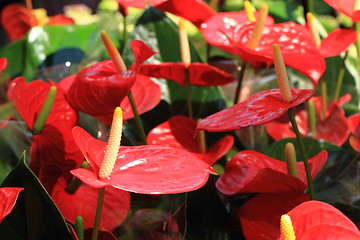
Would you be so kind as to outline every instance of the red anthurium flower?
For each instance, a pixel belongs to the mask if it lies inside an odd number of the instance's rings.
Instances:
[[[84,220],[84,228],[89,228],[93,227],[95,215],[94,209],[96,209],[97,199],[98,193],[97,189],[81,184],[79,188],[73,193],[69,193],[67,180],[62,176],[60,176],[61,173],[57,167],[46,165],[41,170],[39,178],[49,193],[64,217],[67,221],[74,224],[77,217],[82,216]],[[111,231],[120,225],[127,217],[130,206],[130,192],[123,191],[110,187],[106,187],[105,192],[105,199],[101,218],[100,229]]]
[[[277,160],[252,150],[246,150],[238,153],[228,162],[225,168],[225,173],[220,177],[216,183],[217,189],[223,194],[229,196],[239,193],[250,192],[257,192],[262,193],[277,192],[304,191],[307,186],[307,182],[304,164],[298,161],[297,165],[299,172],[299,178],[294,177],[287,174],[286,162]],[[317,155],[309,159],[309,163],[312,177],[314,178],[326,161],[328,156],[327,152],[324,150]]]
[[[0,223],[2,222],[5,217],[9,214],[15,205],[19,194],[23,189],[24,188],[6,187],[2,187],[4,188],[0,188]]]
[[[341,212],[330,204],[318,201],[307,201],[302,203],[287,213],[290,216],[294,230],[296,238],[300,240],[325,239],[338,239],[355,240],[360,239],[360,233],[356,225]]]
[[[355,4],[356,0],[345,0],[341,1],[335,0],[324,0],[324,2],[325,2],[336,10],[346,15],[352,19],[354,23],[360,21],[360,9],[356,9],[355,11]]]
[[[216,113],[202,120],[196,128],[215,132],[219,132],[235,130],[252,125],[260,125],[271,121],[283,115],[289,109],[307,101],[312,97],[314,91],[310,90],[291,89],[292,95],[292,100],[290,103],[282,100],[281,98],[279,89],[274,89],[270,90],[267,90],[260,92],[254,94],[244,101],[237,104],[231,107]]]
[[[341,146],[347,139],[349,135],[349,131],[345,114],[341,106],[344,103],[350,100],[351,95],[347,94],[342,97],[338,103],[330,102],[327,106],[327,113],[325,118],[322,118],[321,114],[320,114],[322,106],[322,97],[313,97],[312,100],[314,101],[317,114],[317,123],[315,135],[313,136],[310,130],[309,126],[308,111],[304,110],[299,111],[296,115],[296,121],[299,128],[300,133],[305,137],[313,137],[317,139],[322,139],[330,142],[336,145]],[[265,124],[266,129],[269,134],[273,139],[278,140],[285,138],[292,138],[296,137],[290,122],[286,116],[287,122],[282,119],[278,121],[276,120],[269,123]]]
[[[193,85],[202,86],[214,86],[223,85],[234,81],[234,76],[219,69],[213,66],[207,64],[196,62],[198,63],[192,63],[187,67],[182,63],[169,63],[149,64],[142,64],[140,68],[140,73],[149,76],[157,78],[164,78],[170,80],[177,81],[182,87],[186,82],[187,77],[186,70],[187,68],[188,72],[189,84]]]
[[[206,182],[208,178],[209,172],[213,172],[210,166],[191,154],[184,150],[153,145],[135,146],[131,147],[121,146],[119,150],[116,162],[109,178],[99,178],[99,169],[103,159],[106,143],[96,139],[79,127],[75,127],[73,131],[74,137],[76,142],[91,166],[91,169],[80,169],[72,170],[71,173],[80,179],[85,183],[95,188],[102,188],[106,186],[112,186],[116,188],[128,191],[145,194],[165,194],[178,193],[195,190],[203,186]]]
[[[161,97],[161,89],[159,85],[151,80],[150,77],[140,74],[138,74],[135,82],[131,89],[139,115],[148,111],[149,111],[159,104]],[[125,97],[123,101],[120,104],[120,106],[123,110],[123,116],[124,120],[126,120],[134,117],[133,111],[130,104],[128,97]],[[109,115],[108,122],[110,123],[112,116]]]
[[[238,30],[244,23],[249,23],[248,18],[245,11],[241,11],[237,12],[222,12],[218,13],[206,21],[201,25],[200,29],[206,41],[210,44],[220,48],[226,51],[234,54],[238,54],[238,49],[231,40],[235,38]],[[269,15],[265,24],[270,25],[274,23],[274,21]],[[257,19],[259,13],[257,10],[254,14]]]
[[[33,25],[31,24],[37,24],[37,22],[34,16],[29,12],[27,8],[22,5],[18,4],[8,4],[1,12],[1,23],[5,30],[11,41],[15,41],[16,40],[24,37],[31,28]]]
[[[326,68],[325,62],[319,51],[314,44],[313,40],[308,29],[304,26],[291,22],[269,25],[265,25],[260,42],[257,47],[253,50],[246,46],[254,30],[255,23],[245,24],[233,34],[234,38],[230,38],[230,35],[228,39],[237,49],[237,54],[245,61],[264,62],[270,65],[273,63],[273,52],[272,47],[276,42],[282,50],[282,54],[284,59],[285,65],[291,67],[307,76],[316,84]]]
[[[125,8],[132,7],[136,8],[140,8],[142,9],[146,7],[146,0],[117,0],[118,4],[122,7]]]
[[[336,56],[340,55],[343,52],[347,50],[350,46],[350,45],[355,43],[357,38],[356,31],[355,31],[351,29],[343,29],[339,28],[329,33],[329,35],[321,41],[321,45],[319,49],[319,50],[321,54],[324,58]]]
[[[46,24],[49,25],[66,25],[75,24],[75,21],[73,19],[62,14],[59,14],[55,15],[51,17],[50,18],[48,23]]]
[[[129,71],[119,74],[111,60],[106,60],[91,66],[84,69],[77,75],[68,89],[66,96],[69,102],[75,109],[96,117],[101,118],[108,115],[112,115],[114,110],[127,95],[134,83],[136,78],[138,64],[144,61],[153,55],[155,52],[150,49],[147,45],[140,41],[134,41],[130,44],[135,56],[135,64],[133,64]]]
[[[39,134],[34,134],[31,149],[31,158],[30,167],[36,175],[43,164],[55,164],[62,169],[64,175],[70,176],[69,170],[75,168],[81,164],[83,157],[72,137],[72,128],[77,124],[78,118],[77,112],[69,106],[61,89],[62,88],[58,88],[56,94],[55,102],[47,119],[44,127]],[[24,120],[28,127],[32,130],[35,122],[40,112],[52,84],[37,80],[27,84],[23,77],[19,77],[10,83],[8,91],[8,96],[14,103],[19,113]]]
[[[0,57],[0,72],[1,72],[6,68],[8,63],[6,58],[4,57]]]
[[[228,152],[231,148],[234,140],[232,136],[226,136],[221,139],[212,146],[204,153],[202,151],[199,145],[195,139],[195,131],[197,123],[196,121],[190,118],[184,116],[178,115],[173,117],[167,121],[159,125],[150,131],[147,136],[147,142],[150,144],[166,146],[180,149],[184,149],[190,152],[204,161],[210,165],[214,164],[217,160]]]
[[[352,135],[350,137],[349,141],[351,145],[356,151],[360,152],[360,113],[356,113],[358,114],[351,115],[348,119],[348,125]]]
[[[184,0],[180,1],[176,0],[148,0],[150,5],[159,9],[163,11],[168,12],[183,18],[191,22],[198,27],[205,21],[213,16],[216,12],[203,1],[201,0]]]
[[[240,221],[245,238],[249,240],[272,240],[277,238],[280,233],[280,217],[298,205],[306,201],[310,200],[309,196],[301,192],[286,192],[282,193],[270,193],[258,194],[249,200],[237,211],[237,215]]]

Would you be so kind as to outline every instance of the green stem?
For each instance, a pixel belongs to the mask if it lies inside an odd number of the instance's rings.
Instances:
[[[353,23],[355,24],[355,27],[357,35],[356,47],[357,49],[358,71],[359,76],[360,74],[360,22]]]
[[[120,48],[120,54],[123,54],[124,49],[127,43],[128,38],[127,23],[127,18],[125,15],[123,18],[123,31],[122,35],[123,39],[123,43],[121,47]]]
[[[341,86],[344,78],[345,70],[345,61],[347,57],[348,53],[348,51],[347,51],[344,56],[341,62],[341,63],[337,79],[337,82],[333,99],[335,101],[337,101],[340,95]]]
[[[131,91],[129,91],[128,96],[134,115],[135,120],[137,129],[141,140],[144,144],[147,144],[146,136],[142,122],[137,109],[135,101],[133,95]]]
[[[315,106],[313,101],[311,100],[309,100],[308,103],[308,118],[310,129],[313,138],[315,136],[316,132],[317,119],[316,114]]]
[[[327,93],[327,86],[326,81],[324,77],[321,77],[320,82],[321,91],[322,99],[322,104],[321,115],[322,119],[325,119],[326,115],[328,98]]]
[[[244,61],[241,65],[241,67],[237,83],[237,85],[235,93],[234,101],[234,105],[237,104],[240,98],[240,93],[241,89],[244,76],[245,70],[247,66],[247,63],[245,62]]]
[[[189,80],[189,73],[188,69],[185,69],[186,78],[185,85],[185,87],[184,85],[186,91],[187,97],[187,102],[188,114],[189,118],[194,119],[193,116],[193,110],[192,105],[191,92]]]
[[[307,11],[313,13],[314,13],[314,1],[312,0],[307,0]]]
[[[57,89],[56,86],[51,86],[47,95],[46,99],[38,116],[32,130],[34,134],[39,134],[42,130],[44,126],[49,115],[55,100],[56,96]]]
[[[312,178],[307,156],[302,138],[299,131],[295,118],[295,116],[294,112],[292,108],[291,107],[288,111],[288,115],[293,128],[296,135],[297,140],[300,148],[301,155],[303,159],[302,159],[304,163],[306,173],[308,184],[309,196],[312,201],[315,197],[315,193]]]
[[[98,236],[99,229],[101,217],[103,204],[104,200],[105,192],[105,188],[99,188],[98,191],[98,197],[96,210],[96,214],[95,218],[93,231],[92,234],[92,240],[97,240]]]

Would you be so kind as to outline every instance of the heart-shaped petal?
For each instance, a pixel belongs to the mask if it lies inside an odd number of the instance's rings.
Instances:
[[[291,218],[295,233],[297,239],[301,240],[314,239],[340,239],[355,240],[360,239],[360,233],[356,225],[341,212],[337,209],[331,205],[323,202],[317,201],[308,201],[299,205],[287,213]]]
[[[358,10],[354,10],[354,8],[356,0],[348,0],[344,1],[332,0],[324,0],[324,2],[325,2],[336,10],[346,15],[351,18],[352,18],[353,22],[357,22],[360,21],[360,11]]]
[[[307,185],[306,175],[304,165],[302,162],[298,162],[297,165],[299,172],[299,178],[293,177],[288,175],[287,172],[286,162],[277,160],[252,150],[248,150],[237,153],[228,163],[225,168],[225,173],[220,177],[216,183],[216,186],[219,191],[225,195],[229,196],[243,192],[259,192],[263,193],[274,192],[304,191]],[[309,163],[312,177],[314,178],[326,161],[328,156],[327,152],[324,150],[317,155],[309,159]]]
[[[343,29],[339,28],[335,30],[329,33],[329,34],[326,38],[321,41],[320,51],[321,55],[325,58],[330,57],[337,56],[346,51],[350,46],[351,45],[355,43],[357,38],[356,31],[355,31],[351,29]]]
[[[96,188],[102,187],[108,185],[124,190],[144,194],[165,194],[178,193],[190,191],[200,188],[205,184],[210,172],[214,173],[210,166],[191,154],[184,150],[153,145],[135,146],[131,147],[121,146],[117,158],[113,171],[108,179],[98,179],[98,170],[103,158],[106,143],[96,139],[91,136],[80,127],[76,127],[73,131],[75,140],[86,157],[95,170],[78,169],[71,171],[73,175],[79,178],[84,182]]]
[[[237,215],[240,221],[245,238],[251,240],[272,240],[277,238],[280,233],[280,217],[296,206],[311,199],[307,195],[301,192],[287,192],[283,193],[274,193],[258,194],[249,200],[237,211]]]
[[[292,102],[286,102],[281,99],[279,88],[260,92],[254,94],[244,101],[237,104],[231,107],[216,113],[206,118],[200,122],[197,128],[210,131],[217,132],[236,130],[242,127],[246,127],[252,125],[260,125],[271,121],[283,115],[289,109],[309,100],[313,94],[312,90],[291,89],[292,95]]]
[[[240,29],[242,25],[249,22],[245,11],[240,11],[238,12],[222,12],[218,13],[206,21],[201,25],[200,29],[206,41],[210,44],[220,48],[229,53],[237,54],[238,52],[237,48],[232,45],[232,41],[228,39],[233,39],[236,32],[239,27]],[[274,23],[274,21],[269,15],[265,24],[270,25]],[[258,16],[260,11],[254,11],[255,18],[259,17]]]

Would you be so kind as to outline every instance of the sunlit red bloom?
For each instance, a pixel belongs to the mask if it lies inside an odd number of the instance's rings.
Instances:
[[[84,220],[84,228],[89,228],[93,227],[98,193],[97,189],[81,184],[80,186],[74,193],[70,193],[68,189],[68,181],[62,176],[58,168],[54,166],[48,165],[42,168],[40,172],[39,178],[51,196],[53,200],[66,220],[71,223],[74,224],[77,217],[82,216]],[[106,193],[102,213],[100,225],[100,229],[111,231],[123,223],[127,216],[130,208],[130,193],[128,192],[119,190],[112,187],[106,187],[105,191]]]
[[[349,141],[351,145],[356,151],[360,152],[360,113],[356,113],[358,114],[351,115],[348,119],[348,126],[351,133],[351,135]]]
[[[183,116],[178,115],[173,117],[167,121],[159,125],[150,131],[147,136],[147,140],[148,144],[161,145],[180,149],[184,149],[190,152],[210,165],[214,164],[215,162],[229,151],[233,145],[234,140],[232,136],[226,136],[222,138],[217,142],[210,147],[205,153],[203,153],[199,144],[195,139],[195,131],[197,123],[196,121],[190,118]]]
[[[62,14],[58,14],[49,18],[49,23],[48,21],[47,25],[59,25],[57,26],[66,25],[75,24],[75,21],[73,19]]]
[[[306,201],[310,200],[309,196],[301,192],[283,192],[281,193],[268,193],[258,194],[249,200],[236,212],[242,227],[244,236],[249,240],[272,240],[277,238],[280,233],[280,217],[298,205]]]
[[[288,192],[295,191],[302,192],[308,187],[305,170],[303,162],[298,162],[297,165],[299,173],[299,178],[294,177],[287,174],[286,162],[274,159],[258,152],[250,150],[238,152],[228,163],[225,168],[225,173],[220,177],[216,183],[217,189],[223,194],[229,196],[240,193],[251,192],[259,193],[282,192]],[[328,156],[327,152],[324,150],[317,155],[309,159],[309,163],[312,177],[314,178],[326,161]]]
[[[299,205],[287,213],[291,218],[296,237],[296,239],[302,240],[315,239],[340,239],[355,240],[360,239],[360,232],[356,225],[340,211],[331,205],[320,201],[308,201]]]
[[[0,189],[0,223],[2,222],[5,217],[9,214],[15,205],[19,194],[23,189],[24,188],[8,187],[3,187],[1,188]]]
[[[223,85],[234,81],[234,76],[219,69],[213,66],[199,62],[195,63],[191,63],[187,68],[183,63],[169,63],[149,64],[142,64],[140,68],[140,73],[149,76],[157,78],[163,78],[174,81],[178,83],[182,86],[186,83],[187,79],[188,78],[189,84],[193,85],[202,86],[214,86]],[[188,71],[188,77],[187,75],[186,71]]]
[[[312,97],[314,91],[310,90],[291,89],[292,95],[292,100],[290,103],[282,100],[281,98],[279,89],[273,89],[271,90],[267,90],[253,94],[246,100],[214,114],[202,120],[199,124],[197,128],[198,129],[206,130],[214,132],[219,132],[235,130],[252,125],[260,125],[271,121],[283,115],[289,109],[307,101]]]
[[[322,39],[321,44],[319,48],[319,50],[321,54],[324,58],[337,56],[348,49],[351,45],[355,43],[357,38],[356,32],[352,29],[345,29],[339,28],[335,30],[329,33],[329,34],[326,38]]]
[[[91,167],[90,169],[75,169],[70,172],[85,183],[95,188],[102,188],[106,186],[110,186],[127,191],[145,194],[168,194],[185,192],[195,190],[203,186],[206,182],[209,176],[209,172],[213,172],[211,167],[193,155],[183,150],[154,145],[132,146],[133,147],[122,146],[120,147],[115,165],[109,178],[99,178],[99,169],[103,159],[106,143],[96,139],[79,127],[75,127],[73,131],[74,138],[80,149],[88,161]]]
[[[238,12],[223,12],[217,13],[202,24],[200,28],[205,40],[210,44],[220,48],[229,53],[238,54],[238,49],[236,45],[233,45],[232,39],[236,38],[237,31],[245,24],[249,22],[245,11],[240,11]],[[268,15],[266,24],[273,24],[274,20]],[[255,18],[259,17],[258,16],[260,11],[254,11]]]
[[[312,100],[314,101],[316,113],[317,122],[315,135],[313,137],[309,126],[309,122],[308,111],[304,109],[297,113],[295,119],[299,128],[300,134],[305,137],[312,137],[318,139],[322,139],[330,142],[336,145],[341,146],[347,139],[349,135],[349,131],[346,117],[344,111],[341,107],[343,103],[348,101],[351,97],[350,95],[346,95],[339,101],[343,101],[338,103],[332,102],[328,103],[326,116],[324,119],[320,114],[322,110],[322,97],[313,97]],[[265,125],[266,129],[269,134],[273,139],[278,140],[285,138],[292,138],[296,137],[290,122],[286,116],[283,116],[288,120],[281,119],[270,122]]]
[[[356,0],[341,0],[343,1],[335,0],[324,0],[324,2],[325,2],[336,10],[346,15],[351,18],[353,22],[357,22],[360,21],[360,10],[358,9],[356,10],[354,9]]]
[[[150,5],[159,9],[163,11],[168,12],[192,22],[195,26],[199,27],[205,21],[211,17],[216,13],[211,7],[207,5],[207,3],[201,0],[184,0],[180,1],[176,0],[148,0]]]
[[[30,167],[36,175],[43,164],[54,164],[63,169],[64,176],[70,176],[69,170],[75,168],[81,164],[83,157],[72,137],[72,128],[77,124],[78,118],[77,112],[70,106],[66,100],[61,88],[57,88],[55,101],[44,127],[39,134],[34,134],[31,149],[31,156]],[[19,113],[24,120],[31,131],[40,112],[50,88],[52,84],[37,80],[27,84],[24,77],[19,77],[10,83],[8,91],[8,96],[14,103]]]
[[[117,71],[111,60],[106,60],[83,69],[67,87],[66,97],[70,104],[77,110],[89,114],[102,120],[107,124],[111,124],[111,117],[115,108],[119,106],[121,102],[127,95],[136,80],[138,64],[144,61],[153,55],[155,52],[150,49],[147,45],[140,41],[134,41],[130,44],[135,56],[135,62],[128,71],[121,73]]]

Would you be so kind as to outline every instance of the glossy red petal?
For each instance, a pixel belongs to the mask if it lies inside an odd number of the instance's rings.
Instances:
[[[213,172],[210,166],[191,154],[184,150],[153,145],[137,146],[130,147],[122,146],[120,147],[116,163],[111,175],[108,179],[98,179],[97,173],[102,161],[106,144],[103,142],[92,137],[81,128],[79,127],[73,129],[75,140],[91,165],[95,167],[93,171],[82,169],[77,169],[70,172],[92,187],[98,188],[108,185],[127,191],[145,194],[165,194],[178,193],[195,190],[203,186],[206,182],[209,176],[209,172]]]
[[[146,7],[146,0],[117,0],[118,4],[125,8],[130,7],[138,8],[143,9]]]
[[[15,205],[20,191],[24,190],[23,188],[7,187],[2,187],[4,188],[0,188],[0,223],[2,222],[5,217],[9,214]]]
[[[8,63],[6,58],[4,57],[0,57],[0,72],[1,72],[6,68]]]
[[[15,41],[19,39],[24,37],[31,28],[32,24],[31,23],[32,20],[35,25],[36,23],[36,19],[29,12],[25,6],[18,4],[9,4],[5,7],[4,7],[0,14],[1,18],[1,24],[4,28],[11,41]]]
[[[144,75],[138,74],[135,82],[131,89],[132,94],[139,114],[142,114],[149,111],[155,107],[160,103],[161,99],[161,89],[159,85],[151,80],[150,78]],[[123,119],[126,120],[134,117],[133,111],[130,104],[128,97],[125,97],[123,101],[120,104],[120,106],[123,110]],[[112,115],[111,118],[112,120]]]
[[[181,0],[183,1],[173,0],[162,1],[156,0],[148,0],[150,5],[159,9],[163,11],[168,12],[183,18],[193,23],[195,26],[200,27],[201,24],[208,19],[213,16],[216,12],[202,0]]]
[[[351,18],[355,22],[360,21],[360,11],[354,11],[355,0],[337,1],[339,0],[324,0],[324,2],[325,2],[336,10],[346,15]]]
[[[223,156],[230,150],[233,145],[234,139],[232,136],[226,136],[222,138],[210,147],[206,152],[207,153],[202,153],[200,148],[197,143],[195,139],[195,131],[197,123],[196,121],[190,118],[184,116],[179,115],[173,117],[167,121],[159,125],[150,131],[147,136],[147,141],[149,144],[158,145],[187,150],[210,165],[214,163]]]
[[[285,193],[277,193],[259,194],[249,200],[237,211],[237,215],[240,221],[243,231],[244,236],[249,240],[272,240],[277,238],[280,233],[280,219],[281,215],[286,214],[290,210],[300,204],[311,199],[307,195],[301,192],[287,192]]]
[[[197,128],[210,131],[217,132],[236,130],[242,127],[246,127],[252,125],[260,125],[271,121],[283,115],[289,109],[309,100],[313,94],[313,90],[307,90],[291,89],[293,97],[291,104],[281,100],[279,88],[260,92],[254,94],[244,101],[237,104],[231,107],[214,114],[206,118],[200,122]]]
[[[233,54],[237,54],[238,52],[237,47],[233,46],[232,41],[228,39],[234,39],[237,31],[244,23],[248,23],[248,19],[245,11],[240,11],[238,12],[223,12],[217,13],[212,17],[206,21],[201,25],[200,29],[205,39],[209,44],[213,45]],[[268,15],[266,24],[269,25],[274,23],[274,20]],[[253,12],[256,18],[259,14],[258,11]]]
[[[291,218],[293,225],[296,237],[296,239],[302,240],[335,239],[341,239],[354,240],[360,239],[360,233],[358,229],[355,224],[342,213],[337,209],[329,204],[323,202],[317,201],[308,201],[299,205],[287,213]]]
[[[52,191],[50,194],[52,198],[66,220],[74,224],[77,216],[82,216],[84,220],[84,228],[90,228],[94,226],[95,211],[97,203],[98,189],[90,187],[86,185],[81,185],[74,194],[71,194],[66,191],[67,183],[65,179],[62,176],[53,187]],[[121,224],[127,217],[130,206],[130,196],[129,192],[119,190],[112,187],[106,187],[105,196],[101,219],[100,225],[100,229],[111,231]]]
[[[299,172],[299,178],[292,177],[287,174],[286,162],[274,159],[260,153],[250,150],[240,152],[233,157],[227,164],[225,168],[225,173],[220,177],[216,183],[217,189],[223,194],[229,196],[242,192],[259,192],[264,193],[275,192],[304,191],[307,185],[306,175],[303,162],[298,162],[297,164]],[[323,151],[309,160],[312,176],[315,177],[327,159],[327,152]]]
[[[97,240],[116,240],[118,239],[112,232],[108,231],[99,231]],[[84,235],[84,239],[86,240],[90,240],[92,237],[93,228],[89,228],[91,229],[86,229]]]
[[[204,86],[217,86],[226,84],[234,81],[235,80],[234,76],[219,69],[213,66],[207,64],[201,63],[192,63],[189,67],[189,81],[191,85]]]
[[[349,142],[352,147],[357,151],[360,152],[360,139],[356,138],[355,136],[351,135],[349,139]]]
[[[357,38],[356,31],[355,31],[351,29],[341,29],[339,28],[329,33],[329,35],[324,39],[321,42],[320,52],[322,56],[326,58],[340,55],[343,52],[347,51],[347,50],[350,46],[351,45],[355,43]]]
[[[254,23],[242,26],[235,35],[237,36],[231,41],[237,46],[239,50],[238,54],[246,61],[264,62],[268,64],[273,64],[273,50],[272,46],[276,43],[280,46],[284,60],[285,65],[293,68],[307,76],[316,84],[324,72],[326,67],[325,62],[319,51],[315,46],[309,31],[306,27],[292,22],[270,25],[266,25],[263,31],[262,38],[257,48],[254,50],[247,48],[246,45],[250,38],[254,29]]]
[[[155,53],[147,45],[140,41],[134,41],[130,44],[134,54],[136,61],[132,66],[129,71],[119,74],[115,68],[111,60],[107,60],[93,65],[82,70],[76,77],[66,94],[67,99],[74,108],[78,110],[99,118],[112,114],[114,110],[127,95],[134,83],[139,64],[144,61]]]
[[[159,78],[163,78],[165,79],[174,81],[178,83],[182,86],[185,84],[186,78],[185,67],[183,63],[179,63],[165,62],[166,63],[154,64],[142,64],[140,67],[139,73],[152,77]]]

